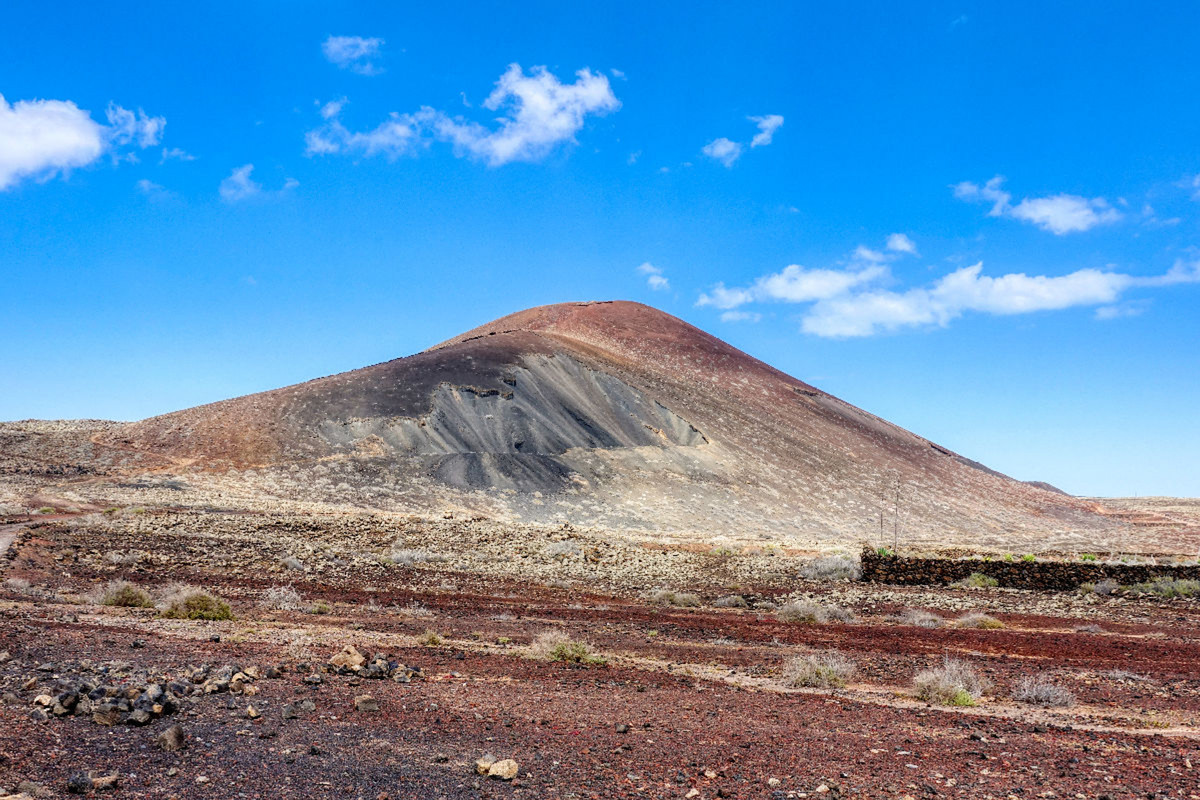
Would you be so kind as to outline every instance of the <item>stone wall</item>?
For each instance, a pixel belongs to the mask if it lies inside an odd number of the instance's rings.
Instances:
[[[874,549],[864,548],[861,558],[863,581],[905,585],[946,585],[966,578],[973,573],[980,573],[996,579],[1000,586],[1016,588],[1058,590],[1073,589],[1084,583],[1096,583],[1109,578],[1123,585],[1140,583],[1159,577],[1200,580],[1200,564],[1174,565],[1114,564],[1097,562],[1035,561],[1006,561],[928,557],[882,556]]]

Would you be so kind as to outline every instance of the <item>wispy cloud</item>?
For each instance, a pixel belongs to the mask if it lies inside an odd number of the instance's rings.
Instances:
[[[135,185],[139,192],[146,196],[150,199],[155,201],[164,200],[172,197],[173,193],[161,185],[147,179],[139,179]]]
[[[375,63],[385,42],[380,38],[369,38],[357,36],[336,36],[330,35],[322,44],[322,51],[327,59],[340,68],[349,70],[365,76],[376,75],[384,71]]]
[[[90,165],[106,153],[112,154],[115,161],[133,160],[132,153],[122,157],[122,150],[130,147],[143,148],[158,145],[166,123],[165,118],[150,116],[140,109],[135,113],[111,102],[106,111],[107,125],[96,122],[89,113],[70,101],[50,100],[18,101],[10,105],[0,94],[0,190],[8,189],[27,178],[42,181]]]
[[[218,189],[221,199],[225,202],[230,204],[240,202],[258,196],[278,196],[288,192],[299,186],[298,181],[288,177],[280,189],[272,191],[265,191],[262,185],[252,179],[251,174],[254,169],[254,164],[245,164],[232,170],[231,174],[221,181]]]
[[[197,157],[179,148],[164,148],[161,155],[160,164],[164,163],[170,160],[193,161]]]
[[[703,146],[700,151],[705,155],[721,163],[727,168],[731,168],[744,152],[746,145],[725,137],[720,137]],[[784,117],[776,114],[746,117],[748,120],[755,123],[759,132],[751,138],[748,147],[755,148],[771,144],[776,131],[784,124]]]
[[[393,113],[377,127],[365,132],[352,132],[340,122],[342,100],[323,107],[322,114],[327,124],[306,134],[306,149],[309,155],[344,153],[364,155],[384,155],[391,158],[415,152],[433,139],[453,144],[456,154],[476,158],[494,167],[516,161],[538,162],[564,143],[574,141],[589,115],[603,115],[621,108],[606,77],[587,69],[578,70],[575,83],[564,84],[544,67],[534,67],[527,75],[518,64],[511,64],[483,104],[488,111],[503,111],[493,128],[425,106],[414,113]]]
[[[762,320],[762,313],[733,310],[722,312],[720,320],[728,323],[745,322],[756,323]]]
[[[902,233],[894,233],[889,235],[886,242],[886,246],[890,251],[914,255],[918,255],[915,243],[906,235]]]
[[[1005,178],[996,175],[982,186],[966,180],[952,187],[956,198],[970,202],[985,202],[993,205],[987,215],[994,217],[1007,217],[1027,222],[1057,235],[1086,231],[1098,226],[1112,223],[1121,219],[1123,215],[1102,197],[1090,198],[1064,193],[1042,197],[1023,198],[1017,205],[1012,205],[1012,195],[1002,188]]]
[[[647,284],[650,289],[655,290],[668,290],[670,287],[668,279],[664,275],[662,269],[648,262],[645,262],[636,268],[638,273],[646,276]]]

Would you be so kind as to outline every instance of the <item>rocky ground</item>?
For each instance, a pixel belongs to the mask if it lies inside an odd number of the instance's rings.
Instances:
[[[503,526],[486,521],[361,514],[275,514],[125,506],[19,515],[0,521],[0,537],[12,538],[0,567],[0,795],[52,796],[432,798],[1153,797],[1200,797],[1200,608],[1195,601],[981,589],[944,589],[805,581],[800,576],[809,555],[771,547],[730,550],[621,539],[564,527]],[[161,605],[188,583],[229,601],[233,620],[166,619],[161,608],[102,606],[103,588],[118,578],[144,590]],[[913,674],[950,656],[963,659],[991,684],[974,707],[933,706],[914,697]],[[857,672],[842,689],[794,688],[784,678],[789,659],[832,647],[857,664]],[[1051,709],[1017,702],[1009,696],[1022,679],[1036,674],[1073,693],[1075,705]],[[784,621],[777,608],[795,598],[849,609],[854,620],[819,624]],[[589,645],[592,655],[577,663],[552,661],[532,643],[548,630]],[[958,628],[953,622],[974,609],[996,617],[1002,629]],[[925,609],[945,621],[930,628],[901,619],[908,609]],[[674,590],[682,608],[653,597],[659,588]]]

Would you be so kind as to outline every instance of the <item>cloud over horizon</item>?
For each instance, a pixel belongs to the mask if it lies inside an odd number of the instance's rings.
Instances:
[[[1028,275],[1019,271],[994,277],[983,274],[982,261],[953,271],[925,286],[898,291],[883,287],[894,279],[885,254],[860,245],[841,268],[808,268],[792,264],[777,273],[762,276],[747,288],[729,287],[720,282],[699,296],[696,306],[722,309],[722,320],[738,319],[731,312],[753,303],[778,302],[809,305],[801,315],[801,331],[825,338],[863,337],[917,327],[942,327],[969,312],[996,315],[1014,315],[1089,306],[1097,306],[1096,319],[1112,319],[1141,313],[1145,304],[1119,302],[1127,290],[1200,283],[1200,261],[1178,261],[1164,274],[1146,277],[1087,267],[1062,276]],[[902,240],[889,237],[889,249],[908,254],[915,253],[915,246],[907,236]]]

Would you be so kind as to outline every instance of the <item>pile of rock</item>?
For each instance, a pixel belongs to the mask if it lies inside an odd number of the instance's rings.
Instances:
[[[279,677],[282,671],[274,666],[262,671],[252,666],[227,665],[217,668],[207,665],[185,668],[176,678],[169,675],[152,675],[143,670],[136,670],[121,662],[111,662],[95,666],[85,662],[70,665],[42,665],[38,671],[54,672],[52,683],[45,683],[37,676],[28,677],[22,688],[34,691],[32,718],[42,720],[52,717],[89,716],[97,724],[111,726],[120,724],[145,725],[156,719],[177,712],[182,702],[206,695],[224,693],[251,696],[259,692],[254,682],[263,677]]]
[[[371,679],[390,679],[399,683],[406,683],[424,677],[420,667],[407,666],[390,658],[388,654],[376,653],[369,659],[352,645],[346,645],[341,651],[333,656],[326,665],[326,669],[332,674],[351,675]]]

